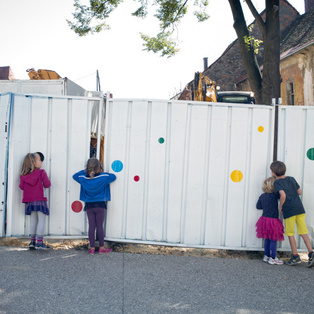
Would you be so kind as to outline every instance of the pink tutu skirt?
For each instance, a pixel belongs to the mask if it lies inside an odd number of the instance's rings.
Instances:
[[[275,241],[283,241],[284,239],[284,235],[283,237],[284,232],[284,228],[282,222],[277,218],[273,218],[263,217],[264,216],[260,217],[256,224],[257,239],[258,238],[269,239]]]

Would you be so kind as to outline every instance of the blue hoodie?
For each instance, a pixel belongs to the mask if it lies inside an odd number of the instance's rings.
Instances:
[[[105,172],[95,176],[93,179],[86,175],[85,170],[82,170],[73,175],[73,179],[78,182],[81,186],[80,195],[80,200],[86,202],[95,202],[110,201],[110,188],[109,184],[117,178],[114,174],[106,173]]]

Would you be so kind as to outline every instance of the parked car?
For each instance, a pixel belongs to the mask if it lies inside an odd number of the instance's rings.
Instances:
[[[254,94],[253,92],[235,91],[217,91],[217,102],[230,103],[252,104],[255,104],[255,99]]]

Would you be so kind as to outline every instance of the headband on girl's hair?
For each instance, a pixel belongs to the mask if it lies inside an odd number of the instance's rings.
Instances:
[[[40,157],[41,162],[45,161],[44,160],[44,155],[40,152],[36,152]]]

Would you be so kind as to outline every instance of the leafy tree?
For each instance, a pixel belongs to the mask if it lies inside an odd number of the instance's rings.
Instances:
[[[255,8],[251,0],[245,0],[245,1],[261,29],[263,36],[264,49],[263,72],[263,78],[260,72],[255,53],[259,42],[254,38],[250,37],[249,31],[245,21],[240,0],[228,0],[233,14],[234,21],[234,25],[239,41],[243,61],[251,87],[255,94],[258,103],[271,103],[271,98],[280,98],[279,50],[280,39],[279,16],[279,0],[265,0],[266,10],[266,19],[265,22]],[[171,57],[179,51],[177,41],[174,35],[176,29],[180,21],[188,11],[188,0],[154,0],[153,3],[156,7],[155,17],[159,20],[160,31],[155,37],[151,37],[142,33],[141,36],[144,42],[144,49],[155,53],[159,53],[163,56]],[[110,28],[106,21],[112,11],[116,9],[123,0],[89,0],[89,5],[85,5],[81,4],[80,0],[74,0],[75,11],[73,15],[75,22],[67,21],[71,29],[80,36],[84,36]],[[208,0],[193,0],[194,14],[200,23],[206,20],[210,17],[206,12],[208,5]],[[147,0],[137,0],[139,3],[139,7],[132,15],[142,18],[147,17],[149,4]]]

